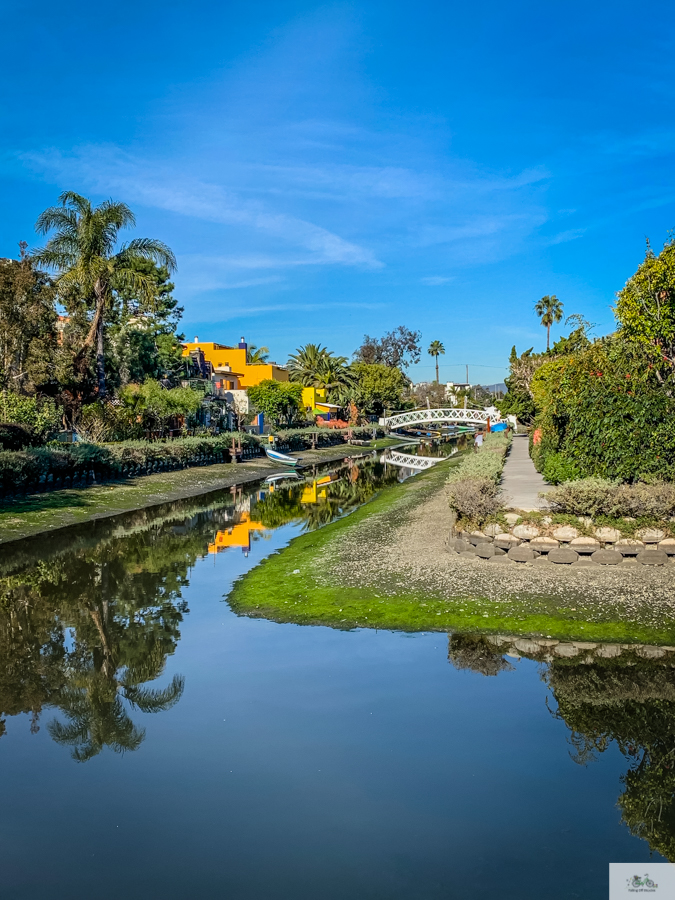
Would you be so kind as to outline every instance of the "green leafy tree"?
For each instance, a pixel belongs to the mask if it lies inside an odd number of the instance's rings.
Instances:
[[[547,330],[547,351],[550,351],[550,331],[552,325],[561,321],[563,316],[563,303],[554,295],[546,295],[539,300],[535,305],[535,312],[540,319],[541,323]]]
[[[57,315],[55,307],[55,290],[50,278],[36,267],[35,262],[27,252],[26,242],[21,242],[19,260],[0,259],[0,388],[10,390],[16,393],[34,393],[43,388],[52,378],[53,357],[57,346]]]
[[[378,339],[365,334],[362,344],[354,353],[354,361],[369,364],[377,364],[391,367],[406,368],[410,365],[419,362],[421,354],[421,332],[412,330],[404,326],[399,326]]]
[[[135,216],[126,204],[107,201],[94,208],[86,198],[72,191],[66,191],[59,198],[61,205],[48,208],[37,218],[36,229],[42,236],[54,232],[45,247],[33,254],[37,263],[57,272],[56,283],[59,294],[65,305],[84,306],[90,315],[89,328],[77,356],[78,363],[83,366],[90,351],[95,348],[97,395],[102,399],[106,394],[105,345],[106,318],[112,305],[115,291],[127,291],[144,298],[150,306],[156,298],[156,280],[139,269],[138,260],[150,260],[172,271],[175,267],[175,258],[171,250],[158,240],[136,238],[118,247],[119,231],[135,225]]]
[[[398,410],[404,405],[403,396],[409,384],[408,380],[398,367],[393,367],[380,364],[370,364],[362,362],[354,362],[350,367],[355,380],[355,401],[358,407],[365,412],[382,416],[385,410]]]
[[[247,389],[248,398],[254,406],[266,416],[274,427],[285,425],[289,426],[297,419],[302,399],[302,385],[290,382],[279,382],[269,379]]]
[[[648,242],[644,260],[636,272],[627,282],[623,289],[618,292],[615,312],[619,325],[621,335],[642,345],[649,354],[659,380],[672,382],[675,366],[675,238],[669,238],[660,254],[655,254]]]
[[[433,340],[428,348],[428,352],[431,357],[435,359],[436,377],[436,383],[439,384],[439,368],[438,357],[445,354],[445,349],[443,343],[437,340]]]

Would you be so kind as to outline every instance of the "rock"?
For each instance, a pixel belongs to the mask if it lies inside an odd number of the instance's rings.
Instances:
[[[495,535],[494,542],[495,546],[501,549],[508,550],[512,547],[518,546],[520,544],[520,540],[513,535],[506,533]]]
[[[518,546],[511,548],[508,552],[508,558],[517,562],[531,562],[540,555],[529,547]]]
[[[541,556],[537,556],[533,561],[534,564],[540,565],[544,564],[550,566],[549,560],[547,555],[543,555]]]
[[[623,518],[622,516],[622,520],[626,522],[633,522],[637,520],[633,517],[624,516]]]
[[[540,652],[540,644],[534,640],[522,639],[515,640],[513,645],[520,653],[529,654],[536,654]]]
[[[656,528],[643,528],[636,531],[635,536],[639,539],[648,544],[655,544],[665,539],[666,536],[663,530]]]
[[[537,526],[524,524],[522,525],[516,525],[513,529],[513,534],[518,538],[526,540],[536,537],[540,534],[540,530]]]
[[[637,558],[634,556],[624,556],[621,565],[624,567],[637,567],[639,564]]]
[[[547,526],[551,524],[552,520],[551,516],[546,515],[548,516],[543,516],[541,520],[542,524]]]
[[[580,556],[573,565],[576,567],[581,566],[590,566],[592,567],[596,565],[592,560],[591,556],[587,555]]]
[[[665,551],[652,547],[648,547],[639,553],[636,558],[638,562],[644,565],[651,565],[658,566],[666,564],[668,561],[668,556]]]
[[[598,563],[602,565],[617,565],[621,563],[623,558],[621,554],[618,551],[610,549],[601,549],[596,551],[592,554],[591,559],[594,563]]]
[[[480,558],[487,559],[496,556],[501,556],[506,555],[504,550],[496,547],[490,543],[482,543],[476,546],[475,552],[476,556]]]
[[[553,652],[556,656],[565,657],[571,657],[576,656],[579,652],[578,648],[574,644],[561,642],[553,648]]]
[[[543,553],[547,553],[550,551],[559,547],[559,542],[547,537],[535,537],[530,543],[531,548]]]
[[[475,552],[473,546],[463,539],[457,538],[450,542],[449,546],[451,547],[459,553],[464,552]]]
[[[492,543],[492,538],[488,536],[481,532],[473,532],[469,535],[468,540],[472,545],[477,546],[482,543]]]
[[[460,557],[467,559],[471,559],[478,562],[478,558],[476,555],[475,551],[464,551],[459,553]]]
[[[512,560],[508,559],[510,558],[506,554],[502,556],[495,556],[491,557],[486,561],[489,563],[507,563],[514,564]]]
[[[515,525],[520,521],[522,517],[516,513],[510,512],[505,514],[504,518],[509,525]]]
[[[586,516],[578,516],[577,519],[580,523],[586,527],[591,527],[593,523],[592,517]]]
[[[618,541],[623,537],[620,531],[614,528],[608,527],[599,527],[594,530],[595,537],[605,543],[614,543]]]
[[[560,526],[554,530],[552,536],[557,540],[563,542],[569,542],[578,537],[579,533],[577,529],[572,526],[569,526]]]
[[[616,542],[614,548],[624,556],[636,556],[639,552],[645,548],[644,542],[631,538],[623,538]]]
[[[571,564],[577,562],[579,558],[578,553],[571,549],[567,548],[557,548],[550,551],[548,555],[548,558],[551,563],[562,564]]]
[[[582,536],[572,539],[569,543],[570,548],[581,554],[590,554],[597,550],[601,549],[601,544],[594,538]]]
[[[670,538],[666,538],[658,543],[658,549],[664,551],[670,556],[675,555],[675,539]]]
[[[502,526],[496,523],[492,523],[488,525],[483,529],[485,534],[494,538],[498,534],[502,533]]]

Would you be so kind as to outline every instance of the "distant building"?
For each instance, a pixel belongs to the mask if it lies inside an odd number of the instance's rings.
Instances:
[[[468,383],[464,383],[446,382],[445,389],[446,399],[454,406],[458,401],[459,392],[468,391],[472,388],[472,385]]]

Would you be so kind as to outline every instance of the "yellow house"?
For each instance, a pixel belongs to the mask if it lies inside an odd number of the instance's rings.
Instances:
[[[196,336],[194,341],[183,343],[183,356],[187,357],[196,350],[201,351],[205,361],[211,365],[214,374],[223,376],[223,387],[228,390],[243,389],[256,385],[265,380],[272,380],[280,382],[288,381],[288,373],[286,369],[273,363],[251,365],[247,364],[247,345],[242,337],[237,347],[232,347],[214,342],[200,342]]]

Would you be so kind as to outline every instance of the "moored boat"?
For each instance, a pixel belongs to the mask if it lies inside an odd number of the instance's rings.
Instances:
[[[296,467],[300,465],[300,460],[296,458],[275,450],[269,447],[265,447],[265,452],[268,458],[273,461],[281,464]]]

